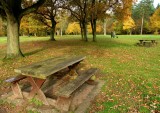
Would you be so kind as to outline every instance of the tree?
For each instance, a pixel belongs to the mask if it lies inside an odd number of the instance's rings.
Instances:
[[[50,39],[51,41],[55,41],[55,37],[54,37],[57,21],[56,23],[56,18],[59,8],[62,7],[63,0],[46,0],[46,1],[43,6],[41,6],[37,12],[37,15],[38,13],[41,17],[36,18],[41,21],[43,23],[50,28]],[[49,20],[51,24],[48,23]],[[59,12],[61,12],[60,10]]]
[[[72,22],[74,23],[69,23],[68,27],[66,31],[67,34],[80,34],[80,27],[78,23],[76,22]]]
[[[23,55],[20,49],[19,34],[19,30],[21,19],[23,16],[28,14],[38,9],[39,6],[43,4],[45,0],[38,0],[37,2],[33,2],[33,4],[32,5],[31,1],[15,0],[0,0],[0,7],[3,11],[4,10],[6,16],[7,22],[7,51],[5,59],[6,58],[14,58],[18,56],[23,56]],[[25,2],[28,3],[26,7],[25,5],[26,5]]]
[[[6,34],[5,26],[6,28],[5,23],[5,22],[1,16],[0,18],[0,36],[5,36]]]
[[[155,29],[155,33],[158,34],[158,30],[160,29],[160,7],[157,9],[156,10],[152,16],[150,18],[151,27],[154,31]]]
[[[141,35],[143,34],[144,26],[146,26],[145,23],[146,25],[149,20],[149,17],[153,14],[154,10],[155,10],[153,4],[153,0],[143,0],[141,1],[137,4],[133,6],[132,11],[132,17],[134,20],[136,24],[137,29],[139,29]]]
[[[88,41],[87,32],[87,25],[88,21],[87,19],[88,15],[87,11],[88,5],[88,0],[67,0],[66,4],[63,6],[63,8],[68,9],[70,11],[72,18],[76,19],[79,23],[81,30],[81,32],[82,40],[87,41]]]
[[[45,35],[46,36],[47,29],[48,30],[46,26],[37,19],[38,18],[36,14],[32,13],[29,14],[22,17],[24,18],[21,19],[20,30],[20,34],[22,35],[26,35],[31,36],[29,35],[40,36],[44,36]]]
[[[68,14],[69,14],[68,10],[61,9],[58,13],[57,17],[57,21],[56,30],[57,35],[61,35],[62,36],[64,32],[64,35],[67,28],[69,23],[68,24],[69,18]]]
[[[136,26],[135,25],[134,20],[130,17],[129,17],[123,21],[123,30],[127,30],[130,34],[130,36],[132,32],[132,28]]]
[[[89,18],[91,24],[93,39],[94,43],[96,40],[96,30],[97,26],[96,28],[97,24],[97,19],[104,19],[106,15],[106,13],[105,13],[108,8],[106,2],[105,2],[102,0],[91,0],[91,2],[89,8],[89,12],[90,18],[89,16],[90,20]]]

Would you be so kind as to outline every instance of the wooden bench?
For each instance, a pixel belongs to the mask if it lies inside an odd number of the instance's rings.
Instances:
[[[14,83],[26,78],[26,77],[22,75],[18,75],[14,77],[11,77],[5,80],[5,81],[10,83]]]
[[[98,69],[96,68],[91,68],[89,69],[80,75],[74,80],[73,80],[63,87],[62,87],[58,90],[57,91],[56,93],[55,91],[55,95],[59,97],[62,97],[69,98],[71,94],[85,82],[91,78],[91,76],[92,76],[96,73]]]
[[[91,68],[81,74],[75,79],[69,82],[65,85],[60,87],[59,88],[57,91],[53,92],[53,96],[54,95],[58,97],[56,102],[55,107],[62,112],[65,111],[66,113],[69,109],[71,105],[73,99],[76,93],[76,92],[81,91],[81,88],[84,84],[86,82],[94,75],[95,75],[98,70],[97,68]]]
[[[12,83],[11,87],[13,92],[13,95],[14,97],[23,98],[23,96],[21,92],[21,89],[18,84],[19,81],[26,78],[27,77],[22,75],[18,75],[14,77],[11,77],[5,80],[7,82]]]

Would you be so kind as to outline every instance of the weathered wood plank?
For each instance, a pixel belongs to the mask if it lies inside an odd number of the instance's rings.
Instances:
[[[11,82],[16,82],[25,78],[27,78],[25,76],[21,75],[17,75],[17,76],[9,78],[6,80],[4,81],[8,82],[13,83]]]
[[[53,58],[43,61],[39,62],[26,66],[13,70],[17,73],[22,74],[28,76],[36,77],[37,78],[46,79],[47,77],[48,76],[57,72],[65,68],[67,68],[67,67],[79,62],[85,59],[85,56],[78,56],[74,57],[65,57]]]
[[[57,96],[66,97],[66,98],[70,97],[71,94],[79,87],[85,82],[92,76],[96,73],[98,69],[96,68],[92,68],[86,71],[87,72],[81,73],[83,74],[79,76],[74,80],[70,82],[65,86],[56,91],[55,94]]]

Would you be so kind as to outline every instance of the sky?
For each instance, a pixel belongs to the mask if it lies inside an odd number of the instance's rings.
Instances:
[[[154,0],[154,7],[157,7],[158,3],[160,4],[160,0]]]

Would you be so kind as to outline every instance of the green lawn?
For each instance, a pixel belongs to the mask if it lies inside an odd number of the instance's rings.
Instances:
[[[42,37],[41,38],[35,37],[21,37],[21,48],[26,57],[22,58],[18,58],[14,60],[2,60],[5,55],[5,50],[6,38],[0,38],[0,67],[1,79],[0,83],[2,88],[7,84],[2,81],[10,76],[14,74],[13,69],[20,66],[25,65],[45,59],[57,56],[68,55],[87,55],[86,62],[93,67],[98,67],[102,72],[104,76],[99,77],[107,82],[104,85],[101,92],[98,96],[93,105],[90,109],[90,112],[107,113],[131,113],[135,112],[146,113],[156,112],[160,111],[160,56],[160,36],[156,35],[142,35],[144,36],[137,35],[129,36],[123,35],[119,35],[118,38],[111,39],[109,35],[105,36],[97,36],[97,42],[92,42],[91,36],[89,36],[89,42],[82,42],[80,36],[75,36],[73,35],[71,36],[56,37],[57,42],[51,42],[47,40],[50,38]],[[155,39],[158,41],[158,45],[153,47],[139,47],[134,45],[141,39]]]

